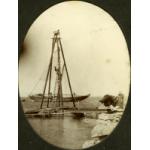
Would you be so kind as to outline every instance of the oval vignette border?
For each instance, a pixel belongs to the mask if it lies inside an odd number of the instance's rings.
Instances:
[[[24,40],[26,34],[28,30],[36,18],[47,9],[52,6],[56,4],[65,1],[59,0],[54,0],[56,1],[48,0],[36,0],[38,1],[30,0],[18,0],[18,5],[19,9],[18,14],[18,27],[19,25],[18,32],[19,32],[18,37],[18,52],[20,57],[21,51],[22,51],[21,46]],[[110,134],[108,138],[103,141],[95,146],[88,149],[96,150],[100,150],[98,149],[105,150],[130,150],[131,146],[131,139],[130,137],[131,133],[130,129],[131,123],[131,87],[130,90],[127,104],[123,115],[119,123],[112,133]],[[87,2],[98,6],[105,10],[108,13],[113,17],[120,27],[125,37],[128,47],[130,58],[130,63],[131,61],[131,24],[131,4],[130,0],[111,0],[107,1],[101,0],[97,1],[93,0],[87,0],[82,2]],[[40,150],[42,149],[47,150],[51,149],[55,150],[60,149],[51,145],[40,138],[33,130],[24,116],[19,97],[19,94],[18,97],[18,149],[21,150],[35,150],[33,149]]]

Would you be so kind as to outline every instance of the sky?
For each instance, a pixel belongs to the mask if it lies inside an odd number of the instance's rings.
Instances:
[[[60,3],[48,9],[39,16],[34,22],[31,26],[26,35],[23,46],[24,47],[24,51],[21,56],[19,62],[19,88],[20,96],[27,96],[32,93],[41,93],[43,88],[51,52],[53,32],[59,29],[64,52],[73,90],[77,94],[87,94],[89,93],[93,96],[102,96],[106,94],[110,94],[117,95],[120,91],[127,97],[129,92],[130,76],[130,64],[128,50],[126,42],[123,34],[120,28],[117,23],[107,12],[100,8],[91,4],[84,2],[70,1],[72,2],[66,2]],[[64,80],[64,85],[63,89],[64,93],[67,93],[67,83],[65,86],[65,78]]]

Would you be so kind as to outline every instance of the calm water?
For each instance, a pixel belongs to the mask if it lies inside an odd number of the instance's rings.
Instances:
[[[83,144],[86,140],[90,139],[91,133],[91,131],[96,122],[95,119],[84,119],[78,120],[71,117],[57,117],[55,118],[44,119],[36,118],[32,119],[34,118],[29,119],[29,121],[36,132],[44,139],[48,142],[56,146],[67,149],[81,149]]]

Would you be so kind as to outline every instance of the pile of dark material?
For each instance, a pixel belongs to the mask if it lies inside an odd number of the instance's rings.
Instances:
[[[119,93],[118,96],[109,95],[105,95],[102,99],[102,100],[99,101],[104,104],[106,106],[110,106],[111,105],[115,107],[116,106],[123,107],[123,105],[124,95],[121,93]]]

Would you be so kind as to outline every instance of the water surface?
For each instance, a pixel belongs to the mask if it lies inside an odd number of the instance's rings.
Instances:
[[[49,143],[55,145],[55,146],[67,149],[81,149],[83,144],[86,140],[90,139],[91,135],[91,131],[96,122],[95,119],[75,119],[71,117],[54,117],[52,118],[47,119],[37,118],[30,118],[29,121],[34,130],[45,140]]]

